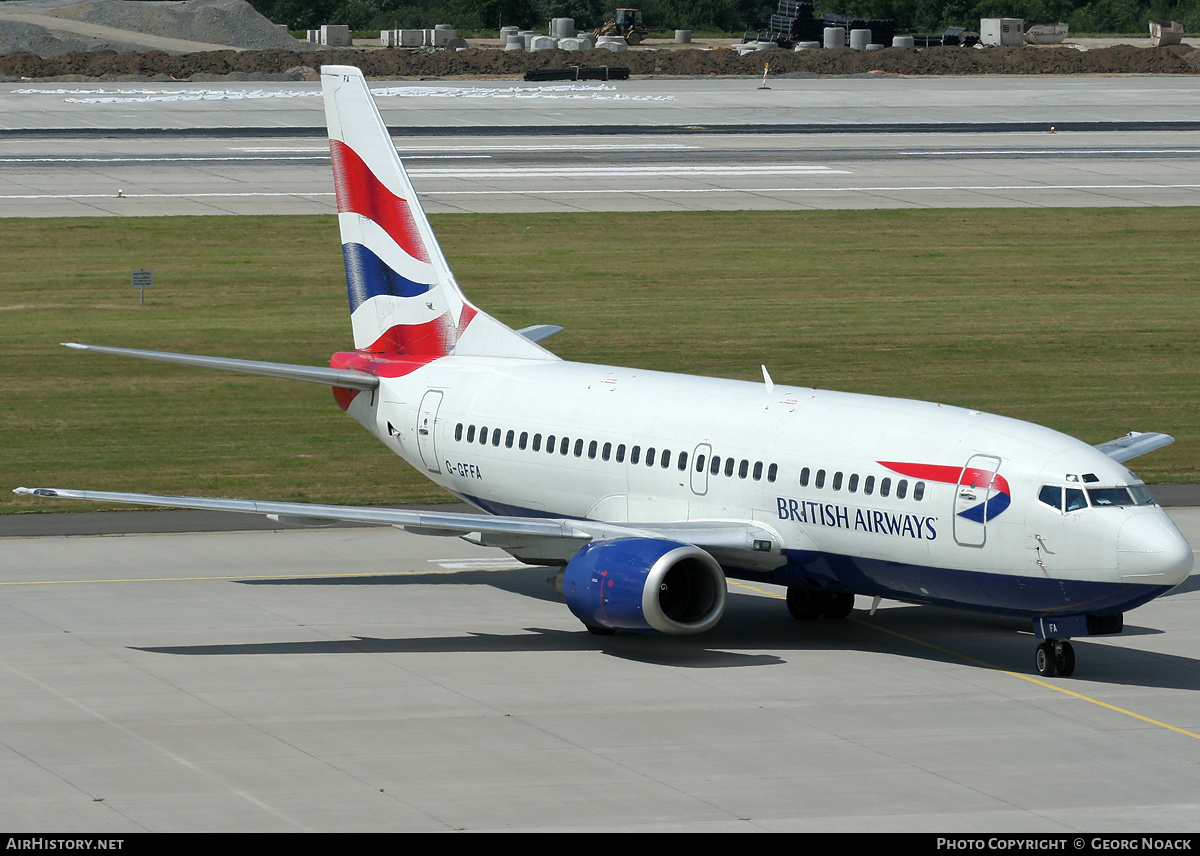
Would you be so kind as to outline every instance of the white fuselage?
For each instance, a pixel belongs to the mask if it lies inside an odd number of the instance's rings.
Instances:
[[[933,403],[568,362],[448,356],[401,377],[383,379],[375,396],[359,395],[348,411],[386,444],[438,484],[488,512],[507,515],[571,517],[618,523],[744,521],[776,534],[775,562],[757,557],[717,556],[731,575],[788,582],[801,577],[823,585],[832,580],[860,592],[1028,614],[1080,607],[1085,600],[1102,613],[1135,598],[1124,589],[1160,591],[1184,580],[1191,566],[1191,550],[1158,505],[1090,507],[1068,513],[1037,500],[1042,485],[1121,486],[1141,484],[1125,467],[1077,439],[1031,423]],[[1000,477],[992,484],[973,484],[965,474],[982,470]]]

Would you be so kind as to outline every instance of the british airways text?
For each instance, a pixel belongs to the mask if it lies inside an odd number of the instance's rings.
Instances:
[[[777,502],[779,519],[821,526],[925,540],[935,540],[937,536],[935,527],[936,517],[921,517],[910,514],[855,508],[838,504],[803,501],[778,497]]]

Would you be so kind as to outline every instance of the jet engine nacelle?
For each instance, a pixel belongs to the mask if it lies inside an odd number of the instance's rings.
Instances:
[[[674,634],[689,634],[707,631],[719,621],[726,606],[727,588],[724,573],[714,558],[699,547],[671,540],[650,538],[626,538],[591,543],[579,551],[568,563],[563,573],[563,593],[570,610],[588,627]]]

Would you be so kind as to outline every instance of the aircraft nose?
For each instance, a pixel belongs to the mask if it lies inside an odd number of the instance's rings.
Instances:
[[[1194,556],[1190,545],[1164,512],[1157,510],[1133,516],[1122,525],[1117,538],[1117,559],[1120,576],[1124,581],[1150,584],[1177,585],[1187,578],[1193,568]]]

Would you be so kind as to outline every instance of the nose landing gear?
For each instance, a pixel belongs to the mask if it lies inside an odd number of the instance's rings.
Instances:
[[[1067,640],[1049,639],[1038,645],[1035,654],[1035,666],[1040,675],[1046,677],[1052,677],[1057,674],[1063,677],[1069,677],[1073,673],[1075,666],[1075,657],[1072,644]]]

